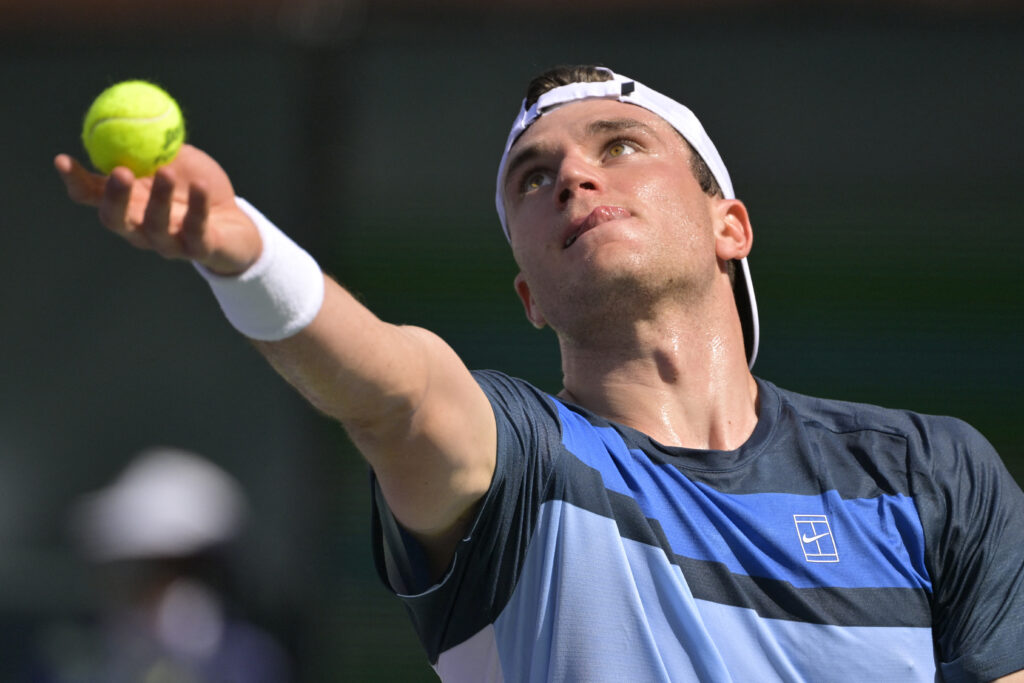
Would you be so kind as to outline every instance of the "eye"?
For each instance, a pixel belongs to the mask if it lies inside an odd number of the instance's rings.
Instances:
[[[616,141],[609,146],[607,152],[610,157],[615,158],[631,154],[637,151],[633,145],[624,141]]]
[[[549,172],[537,170],[526,173],[523,178],[521,185],[522,192],[527,193],[536,190],[553,182],[552,176]]]

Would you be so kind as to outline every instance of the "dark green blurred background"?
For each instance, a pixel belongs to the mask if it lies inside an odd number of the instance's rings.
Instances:
[[[386,320],[428,326],[449,340],[471,367],[495,367],[557,391],[561,382],[554,337],[527,324],[511,289],[515,269],[493,212],[493,172],[527,79],[554,63],[602,62],[693,107],[715,141],[752,216],[756,238],[751,263],[763,325],[757,374],[794,391],[963,417],[988,435],[1018,480],[1024,481],[1024,437],[1020,428],[1024,294],[1024,138],[1018,128],[1024,97],[1024,21],[1013,3],[838,3],[825,12],[800,2],[617,3],[495,3],[214,2],[146,3],[51,2],[0,4],[0,184],[4,199],[0,282],[0,680],[25,680],[21,662],[53,626],[91,611],[95,602],[83,565],[66,540],[67,507],[81,494],[105,484],[141,447],[163,443],[201,452],[239,477],[251,497],[253,516],[237,551],[244,609],[290,648],[301,681],[434,681],[399,605],[377,584],[369,552],[367,473],[339,428],[309,409],[228,326],[192,268],[135,252],[101,229],[93,214],[68,202],[50,161],[58,151],[80,154],[79,127],[85,108],[102,87],[126,78],[149,78],[169,88],[184,108],[191,142],[207,150],[228,170],[240,195],[252,200]]]

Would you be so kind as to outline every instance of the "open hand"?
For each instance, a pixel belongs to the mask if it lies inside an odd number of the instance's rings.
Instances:
[[[174,161],[158,170],[154,177],[137,179],[129,169],[118,166],[107,176],[90,172],[69,155],[61,154],[54,159],[54,165],[66,186],[69,197],[76,203],[97,208],[101,224],[137,248],[154,251],[167,259],[190,259],[221,275],[233,275],[242,272],[258,258],[262,245],[256,226],[236,205],[234,191],[227,175],[214,159],[192,145],[183,145]]]

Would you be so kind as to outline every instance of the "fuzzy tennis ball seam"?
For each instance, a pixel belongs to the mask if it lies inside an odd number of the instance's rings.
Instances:
[[[152,83],[140,80],[132,80],[118,83],[104,90],[91,105],[83,121],[82,140],[93,166],[106,175],[116,166],[126,166],[139,177],[152,175],[157,169],[175,158],[185,137],[184,121],[179,106],[166,91]]]

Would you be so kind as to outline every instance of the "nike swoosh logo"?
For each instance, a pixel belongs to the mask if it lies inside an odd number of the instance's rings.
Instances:
[[[805,534],[800,537],[804,543],[811,543],[821,538],[829,535],[829,532],[826,532],[810,537]]]

